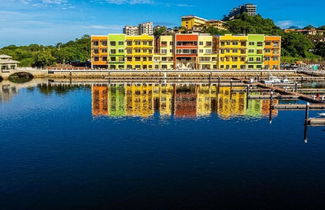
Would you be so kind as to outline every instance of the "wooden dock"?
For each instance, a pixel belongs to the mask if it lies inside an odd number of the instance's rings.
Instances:
[[[316,126],[314,127],[321,126],[325,126],[325,118],[309,118],[307,121],[307,125],[310,126]]]
[[[278,105],[274,105],[270,108],[274,109],[279,110],[306,110],[306,105],[304,104],[276,104]],[[310,104],[309,107],[310,110],[325,110],[325,104]]]
[[[258,87],[267,88],[268,88],[276,92],[286,95],[294,95],[298,97],[300,99],[308,102],[315,103],[325,103],[325,102],[317,99],[315,99],[311,96],[303,94],[297,92],[293,92],[285,89],[284,88],[276,87],[271,85],[267,85],[262,83],[255,83]]]

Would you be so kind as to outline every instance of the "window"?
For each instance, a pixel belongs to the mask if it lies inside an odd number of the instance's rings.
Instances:
[[[93,44],[94,46],[98,46],[99,44],[99,42],[98,41],[94,41]]]
[[[257,46],[263,46],[263,42],[257,42]]]
[[[254,58],[250,57],[249,60],[251,62],[255,61],[254,60]]]
[[[238,53],[238,50],[237,49],[233,49],[233,53]]]
[[[161,46],[164,47],[168,46],[167,45],[167,43],[168,42],[165,41],[161,42]]]
[[[123,49],[119,49],[118,52],[120,53],[124,53],[124,50]]]
[[[94,53],[97,54],[99,53],[99,50],[98,49],[94,49]]]
[[[241,57],[240,59],[243,63],[245,61],[245,57]]]
[[[166,57],[162,57],[162,61],[167,61],[167,58]]]
[[[241,42],[241,46],[246,46],[246,42]]]
[[[237,65],[232,65],[232,69],[237,69]]]
[[[94,57],[94,61],[99,61],[99,57]]]
[[[235,41],[234,40],[233,45],[238,45],[238,43],[239,42]]]
[[[135,61],[141,61],[141,58],[139,57],[135,57]]]
[[[111,54],[116,54],[116,49],[111,49]]]
[[[132,61],[132,57],[127,57],[127,61]]]
[[[206,49],[206,54],[211,54],[212,52],[212,50],[210,49]]]
[[[135,53],[141,53],[141,49],[135,49]]]
[[[204,51],[205,50],[201,49],[200,48],[199,53],[204,53]]]
[[[119,45],[124,45],[124,42],[123,41],[119,41],[118,44]]]
[[[265,49],[265,53],[270,53],[272,51],[269,49]]]
[[[265,57],[265,61],[270,61],[270,57]]]
[[[111,61],[115,62],[116,61],[116,57],[111,57]]]
[[[201,40],[199,43],[199,45],[203,45],[204,44]]]
[[[102,49],[102,53],[107,53],[107,49]]]
[[[127,49],[127,54],[132,54],[132,49]]]
[[[207,43],[206,41],[206,46],[212,46],[212,42],[208,41]]]
[[[271,44],[271,42],[267,41],[269,42],[265,42],[266,47],[267,46],[270,46]]]
[[[147,57],[143,57],[143,61],[147,61]]]
[[[167,65],[162,65],[162,69],[167,69]]]
[[[127,41],[127,46],[132,46],[132,41]]]
[[[262,65],[257,65],[256,68],[261,69],[262,69]]]
[[[102,61],[107,61],[107,57],[102,57]]]
[[[223,70],[224,66],[225,65],[220,65],[220,69],[221,67]]]
[[[246,54],[246,50],[241,50],[241,54]]]
[[[248,52],[249,53],[251,54],[254,53],[254,49],[249,49]]]
[[[250,47],[251,46],[255,45],[255,43],[253,42],[249,42]]]
[[[173,42],[171,40],[170,45],[173,46]]]
[[[161,54],[167,54],[167,49],[161,49]]]
[[[233,57],[232,60],[233,61],[237,62],[238,61],[238,57]]]
[[[110,44],[112,46],[116,46],[116,42],[115,41],[111,41]]]
[[[279,46],[279,42],[274,42],[274,47],[278,47]]]
[[[103,41],[101,42],[103,46],[107,46],[107,41]]]
[[[141,42],[139,41],[135,41],[135,45],[141,45]]]
[[[263,51],[261,50],[257,50],[257,54],[263,54]]]
[[[256,59],[257,62],[260,62],[261,60],[260,56],[259,58],[258,56]]]
[[[132,69],[132,65],[127,65],[127,69]]]
[[[273,61],[278,61],[279,59],[279,57],[273,57]]]
[[[253,69],[254,67],[254,65],[248,65],[249,70],[250,69]]]

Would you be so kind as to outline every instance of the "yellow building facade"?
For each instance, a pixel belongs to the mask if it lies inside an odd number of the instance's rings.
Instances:
[[[144,34],[143,35],[135,36],[126,36],[126,68],[129,69],[153,69],[154,67],[153,54],[154,56],[154,38],[155,37]]]
[[[183,16],[181,19],[181,26],[187,29],[187,30],[191,30],[194,28],[192,27],[198,26],[205,25],[207,21],[206,19],[200,17],[194,16]]]
[[[155,69],[165,69],[169,70],[174,69],[174,37],[170,35],[165,35],[161,36],[157,39],[156,40],[155,46],[156,48],[154,57],[154,61]]]
[[[216,37],[216,45],[219,57],[218,58],[219,63],[218,64],[218,69],[224,70],[225,69],[245,69],[246,67],[247,47],[247,43],[248,37],[246,36],[236,36],[228,34],[227,34],[223,36]]]
[[[199,36],[198,37],[198,59],[197,61],[198,65],[198,69],[202,69],[206,70],[217,69],[218,65],[218,55],[214,49],[213,48],[213,36],[209,35],[201,35]]]

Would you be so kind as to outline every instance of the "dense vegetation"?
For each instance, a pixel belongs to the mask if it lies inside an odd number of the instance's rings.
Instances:
[[[299,60],[317,61],[325,59],[325,43],[317,41],[325,37],[310,37],[296,32],[284,33],[283,30],[274,24],[273,20],[264,18],[259,15],[253,17],[243,14],[238,16],[233,20],[226,23],[228,30],[218,30],[212,27],[204,28],[203,32],[209,33],[213,35],[222,35],[227,33],[238,34],[255,34],[278,35],[282,36],[282,61],[289,62],[293,62]],[[16,60],[20,61],[20,66],[26,66],[39,67],[50,66],[56,64],[70,64],[73,62],[87,62],[90,58],[90,36],[85,35],[79,39],[65,43],[59,43],[54,46],[46,46],[34,44],[26,46],[19,46],[11,45],[0,49],[0,54],[6,54],[11,56]],[[161,27],[154,31],[154,35],[157,37],[167,32],[167,27]],[[317,28],[321,30],[325,30],[325,26]],[[306,26],[305,29],[312,28],[314,26]],[[175,28],[179,30],[183,28]]]
[[[85,62],[90,59],[90,36],[84,35],[82,38],[71,41],[64,44],[63,43],[59,43],[54,46],[45,46],[41,45],[33,44],[26,46],[19,46],[11,45],[0,49],[0,54],[6,54],[12,56],[16,60],[20,61],[20,66],[25,66],[40,67],[49,66],[57,63],[62,64],[68,64],[72,62]]]
[[[230,32],[234,34],[256,34],[277,35],[282,36],[282,51],[283,61],[294,62],[292,61],[302,60],[317,61],[325,59],[324,53],[324,44],[316,43],[310,41],[316,37],[309,37],[300,33],[295,32],[285,33],[284,34],[283,30],[274,24],[273,20],[264,18],[259,15],[252,17],[246,14],[242,14],[235,19],[226,23],[228,27]],[[313,26],[306,26],[305,29],[313,28]],[[321,29],[325,28],[325,26],[318,28]]]

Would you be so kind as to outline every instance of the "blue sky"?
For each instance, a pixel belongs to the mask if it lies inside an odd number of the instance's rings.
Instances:
[[[280,27],[299,26],[304,26],[310,24],[317,26],[325,25],[325,16],[324,12],[325,4],[325,0],[315,0],[306,5],[306,0],[271,0],[267,1],[257,0],[246,1],[238,0],[204,0],[103,0],[0,0],[0,46],[10,45],[8,44],[22,45],[34,43],[41,44],[52,44],[69,41],[86,34],[97,34],[120,33],[124,25],[137,25],[137,23],[147,21],[152,21],[156,24],[171,26],[179,26],[181,15],[195,15],[210,19],[220,19],[232,8],[241,4],[248,3],[254,3],[258,5],[258,12],[264,17],[272,18]]]

